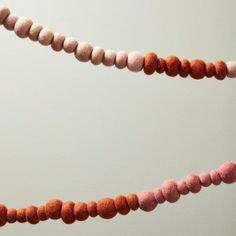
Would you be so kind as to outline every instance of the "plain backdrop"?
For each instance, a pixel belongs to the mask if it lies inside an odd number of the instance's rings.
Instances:
[[[104,196],[113,197],[119,194],[138,193],[144,189],[153,189],[160,186],[165,179],[181,179],[191,172],[199,173],[217,168],[224,161],[236,161],[236,91],[236,80],[228,79],[221,81],[214,79],[194,80],[190,78],[169,78],[165,74],[146,76],[142,73],[132,73],[127,70],[120,70],[78,62],[73,56],[63,52],[57,53],[46,47],[26,39],[20,39],[10,32],[1,27],[0,32],[0,52],[1,56],[0,75],[0,202],[15,208],[25,207],[31,204],[40,205],[55,197],[63,200],[84,201],[97,200]],[[9,6],[13,14],[20,16],[27,16],[51,29],[107,49],[131,51],[138,50],[144,53],[154,51],[160,56],[176,55],[182,58],[194,59],[199,58],[214,62],[220,59],[227,61],[236,59],[235,0],[187,0],[171,1],[147,0],[93,1],[65,0],[57,1],[47,0],[33,1],[5,0],[4,4]],[[127,216],[118,216],[109,221],[97,218],[69,225],[58,222],[48,221],[34,226],[27,224],[9,224],[2,228],[0,234],[8,236],[17,235],[56,235],[60,236],[91,235],[101,236],[108,235],[121,236],[165,235],[194,236],[202,235],[227,236],[236,235],[236,185],[223,185],[206,188],[198,194],[190,194],[182,198],[175,204],[166,203],[157,207],[155,211],[148,213],[140,211],[132,212]]]

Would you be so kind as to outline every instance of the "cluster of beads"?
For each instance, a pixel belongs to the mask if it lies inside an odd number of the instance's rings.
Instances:
[[[115,66],[119,69],[127,68],[131,71],[135,72],[144,71],[148,76],[155,72],[160,73],[164,72],[169,76],[173,77],[179,75],[184,78],[189,75],[195,79],[201,79],[204,77],[214,77],[219,80],[223,80],[227,76],[232,78],[236,77],[236,61],[230,61],[226,63],[222,61],[218,61],[215,63],[206,63],[201,60],[193,60],[190,62],[186,59],[179,60],[176,56],[170,56],[164,59],[151,52],[144,56],[141,52],[136,51],[128,53],[122,51],[116,52],[112,50],[105,50],[100,47],[93,47],[90,43],[84,42],[79,42],[75,39],[71,37],[66,37],[62,34],[52,32],[49,28],[44,28],[39,24],[33,23],[31,19],[24,17],[18,17],[11,14],[9,8],[5,6],[0,6],[0,25],[4,25],[7,30],[14,30],[17,36],[24,38],[29,37],[32,41],[37,41],[41,44],[47,46],[51,45],[51,48],[56,51],[60,51],[63,50],[68,53],[73,53],[78,60],[82,62],[86,62],[90,61],[95,65],[102,64],[106,66]]]
[[[118,213],[122,215],[127,215],[131,210],[135,211],[139,208],[144,211],[148,212],[154,210],[158,204],[164,203],[166,201],[173,203],[179,199],[181,195],[187,195],[189,192],[196,193],[201,190],[202,186],[207,187],[212,184],[219,185],[222,181],[227,184],[236,182],[236,163],[228,162],[221,165],[218,170],[214,170],[200,174],[201,175],[192,174],[188,175],[186,179],[177,182],[173,180],[169,180],[164,182],[161,187],[151,191],[146,190],[137,195],[131,192],[128,196],[120,195],[114,199],[106,197],[96,202],[92,201],[87,203],[83,202],[63,202],[58,199],[53,199],[47,202],[45,206],[37,207],[32,205],[26,208],[15,209],[11,208],[7,209],[8,208],[0,203],[0,226],[10,223],[20,222],[21,223],[28,222],[32,224],[36,224],[40,222],[49,219],[55,220],[60,219],[67,224],[73,224],[76,220],[83,221],[90,217],[94,217],[99,216],[105,219],[111,219]]]

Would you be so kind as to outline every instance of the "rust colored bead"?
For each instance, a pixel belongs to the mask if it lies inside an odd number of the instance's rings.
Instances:
[[[215,64],[215,75],[216,79],[221,80],[222,80],[226,77],[227,73],[227,66],[225,62],[221,61],[217,61]]]
[[[24,208],[19,208],[21,209],[17,209],[17,221],[21,223],[25,223],[26,221],[26,209]]]
[[[166,74],[172,77],[177,76],[179,72],[180,63],[179,59],[175,56],[170,56],[165,59],[166,65],[166,69],[165,67]]]
[[[144,59],[144,72],[148,75],[149,75],[153,74],[156,70],[158,62],[158,58],[156,54],[152,52],[151,52],[147,54]]]
[[[158,73],[163,73],[165,71],[166,67],[166,63],[164,59],[163,58],[159,58],[158,61],[157,65],[156,70]]]
[[[76,204],[75,202],[74,210],[74,214],[76,219],[80,221],[83,221],[87,219],[89,215],[87,208],[87,204],[83,202],[77,202]]]
[[[117,211],[115,207],[114,200],[110,198],[104,198],[100,200],[99,200],[97,204],[97,211],[99,216],[105,219],[109,219],[114,217],[117,213]]]
[[[88,216],[95,217],[98,215],[97,210],[97,206],[96,202],[90,201],[92,202],[88,202],[87,205],[87,209],[89,214],[90,215]]]
[[[206,66],[206,77],[208,77],[209,78],[214,76],[215,74],[215,68],[214,64],[210,62],[211,63],[207,63]]]
[[[122,195],[120,195],[116,197],[114,201],[115,201],[115,207],[118,212],[123,215],[127,215],[129,213],[130,209],[127,202],[126,197]]]
[[[5,205],[0,204],[0,227],[5,225],[7,222],[7,209]]]
[[[67,202],[63,203],[61,210],[61,217],[64,223],[69,224],[71,224],[75,222],[74,209],[74,204],[75,206],[74,202],[68,201],[70,202]]]
[[[49,218],[48,217],[46,214],[45,210],[45,206],[40,206],[37,210],[37,215],[40,221],[45,221]]]
[[[196,59],[197,60],[192,60],[190,66],[190,74],[192,78],[197,79],[201,79],[205,76],[206,66],[204,61]]]
[[[7,222],[10,223],[15,223],[17,219],[17,215],[15,214],[17,214],[16,209],[12,208],[10,209],[8,209],[7,212]]]
[[[52,219],[59,219],[61,217],[61,213],[62,201],[58,199],[54,199],[50,200],[46,205],[45,210],[47,216]]]
[[[130,209],[134,211],[138,209],[139,207],[138,197],[135,193],[131,193],[127,195],[126,198],[128,205],[130,208]]]
[[[186,59],[184,59],[180,61],[180,66],[179,75],[184,78],[188,76],[189,75],[190,67],[190,62]]]
[[[33,206],[28,206],[30,207],[26,208],[26,219],[29,223],[33,224],[37,224],[39,221],[37,214],[37,207]]]

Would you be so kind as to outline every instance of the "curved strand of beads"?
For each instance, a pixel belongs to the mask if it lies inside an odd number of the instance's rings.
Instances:
[[[93,47],[90,43],[84,42],[79,42],[75,39],[70,37],[66,37],[62,34],[53,32],[49,29],[43,27],[39,24],[35,23],[30,19],[25,17],[18,17],[11,14],[9,8],[5,6],[0,6],[0,25],[4,25],[7,30],[15,31],[16,35],[21,38],[29,38],[34,41],[38,41],[42,45],[47,46],[51,45],[51,48],[55,51],[59,51],[63,50],[68,53],[73,53],[78,60],[82,62],[86,62],[91,61],[92,64],[97,65],[102,64],[109,67],[114,66],[119,69],[127,68],[133,72],[138,72],[143,70],[145,74],[150,75],[154,73],[161,73],[165,72],[168,76],[173,77],[179,75],[184,78],[188,76],[198,80],[207,77],[214,77],[219,80],[223,80],[227,77],[232,78],[236,78],[236,61],[230,61],[226,63],[224,61],[220,60],[214,63],[205,63],[203,60],[197,59],[190,61],[186,59],[180,59],[175,56],[169,56],[165,58],[158,57],[153,51],[144,55],[140,52],[136,51],[128,53],[121,51],[116,53],[114,50],[105,50],[100,47]]]
[[[90,217],[95,217],[98,215],[105,219],[110,219],[117,215],[117,214],[126,215],[132,210],[133,212],[139,208],[144,211],[147,212],[154,210],[158,204],[162,204],[166,201],[170,203],[174,203],[180,199],[181,195],[186,195],[189,193],[197,193],[204,187],[210,186],[211,184],[218,185],[222,182],[229,184],[236,182],[236,163],[232,162],[226,162],[219,167],[218,169],[203,173],[199,175],[193,174],[188,175],[186,179],[178,181],[168,180],[163,183],[160,188],[157,188],[152,191],[146,190],[143,191],[138,195],[131,193],[126,196],[120,195],[114,199],[106,197],[101,199],[97,202],[91,201],[86,203],[84,202],[74,202],[70,201],[64,202],[58,199],[53,199],[49,201],[43,206],[37,207],[32,205],[25,208],[16,209],[12,208],[8,208],[4,205],[0,204],[0,226],[3,226],[7,223],[13,223],[17,222],[22,223],[28,222],[31,224],[36,224],[41,221],[45,221],[49,219],[55,220],[62,219],[63,222],[70,225],[76,221],[83,221]]]

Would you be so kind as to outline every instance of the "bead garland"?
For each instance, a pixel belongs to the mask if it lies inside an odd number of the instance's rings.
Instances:
[[[170,203],[174,203],[180,199],[181,195],[186,195],[189,193],[198,193],[203,187],[207,187],[211,185],[218,185],[222,182],[229,184],[236,182],[236,163],[232,162],[226,162],[219,167],[218,170],[213,170],[209,172],[205,172],[199,175],[193,174],[188,175],[186,179],[178,181],[168,180],[163,183],[160,188],[157,188],[152,191],[146,190],[143,191],[138,195],[131,193],[126,196],[122,195],[119,195],[114,199],[106,197],[101,199],[97,202],[91,201],[86,203],[84,202],[74,202],[70,201],[64,202],[58,199],[53,199],[47,202],[46,205],[38,207],[32,205],[25,208],[13,209],[15,208],[8,208],[4,205],[0,203],[0,226],[4,226],[7,222],[11,224],[16,222],[23,223],[27,222],[34,225],[41,221],[45,221],[49,219],[56,220],[60,219],[67,224],[71,224],[77,221],[84,221],[90,217],[94,218],[99,215],[102,219],[110,219],[116,216],[117,214],[126,215],[131,211],[129,210],[135,211],[140,208],[142,210],[146,212],[154,210],[158,204],[162,204],[166,201]]]
[[[128,53],[121,51],[116,53],[114,50],[105,50],[100,47],[93,47],[90,43],[84,42],[79,42],[75,39],[70,37],[66,37],[62,34],[52,32],[49,28],[44,28],[39,24],[35,23],[30,19],[26,17],[18,17],[11,14],[9,8],[5,6],[0,6],[0,25],[2,25],[8,30],[14,31],[17,36],[21,38],[29,38],[33,41],[37,41],[42,45],[47,46],[51,45],[51,48],[55,51],[59,51],[63,50],[68,53],[74,53],[75,57],[81,62],[86,62],[90,61],[95,65],[102,64],[109,67],[114,66],[119,69],[123,69],[127,67],[131,72],[138,72],[143,70],[146,75],[150,75],[154,73],[161,73],[165,72],[168,76],[173,77],[178,75],[184,78],[190,76],[197,80],[207,77],[207,78],[214,77],[218,80],[222,80],[226,78],[226,76],[230,78],[236,78],[236,61],[230,61],[226,63],[220,60],[214,63],[205,63],[203,60],[197,59],[190,61],[186,59],[180,59],[175,56],[169,56],[165,58],[158,57],[153,51],[144,55],[140,52],[136,51]]]

